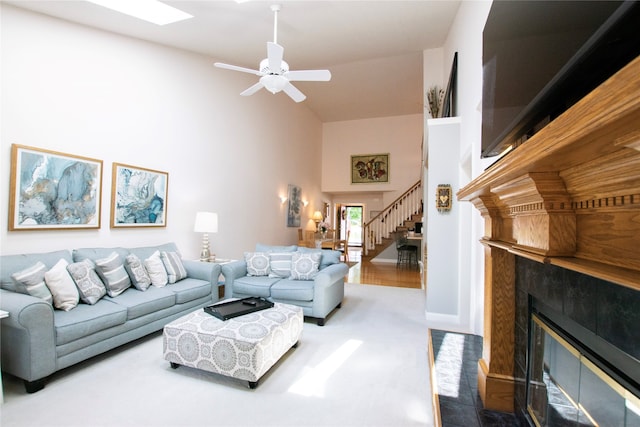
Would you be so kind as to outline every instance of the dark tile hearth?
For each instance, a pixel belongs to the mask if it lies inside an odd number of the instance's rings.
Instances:
[[[477,381],[477,363],[482,354],[482,337],[474,335],[464,334],[438,330],[431,330],[431,336],[436,377],[438,397],[439,401],[441,418],[443,427],[456,427],[519,426],[518,421],[514,414],[497,412],[484,409],[478,392]]]

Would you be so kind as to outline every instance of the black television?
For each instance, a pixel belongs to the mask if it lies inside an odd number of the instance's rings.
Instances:
[[[492,4],[483,33],[482,158],[500,155],[508,149],[516,148],[594,89],[640,54],[640,1],[509,1],[495,0]]]

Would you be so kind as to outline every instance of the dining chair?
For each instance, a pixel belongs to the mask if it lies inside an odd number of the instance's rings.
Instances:
[[[350,234],[350,230],[348,230],[346,235],[346,239],[344,240],[338,240],[334,248],[336,250],[341,252],[343,257],[344,262],[349,262],[348,245],[349,238]]]

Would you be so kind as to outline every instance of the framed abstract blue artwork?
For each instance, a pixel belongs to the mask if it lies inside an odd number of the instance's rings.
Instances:
[[[168,173],[124,164],[114,163],[112,173],[111,228],[142,227],[166,227],[167,211],[168,179]]]
[[[13,144],[11,154],[10,197],[9,204],[9,223],[8,227],[9,231],[60,229],[99,229],[101,224],[101,205],[102,161],[94,159],[37,148]]]

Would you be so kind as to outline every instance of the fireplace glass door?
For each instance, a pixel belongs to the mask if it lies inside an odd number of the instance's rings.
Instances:
[[[527,395],[527,408],[529,415],[536,426],[622,426],[626,427],[640,426],[640,400],[593,363],[537,316],[533,315]]]

